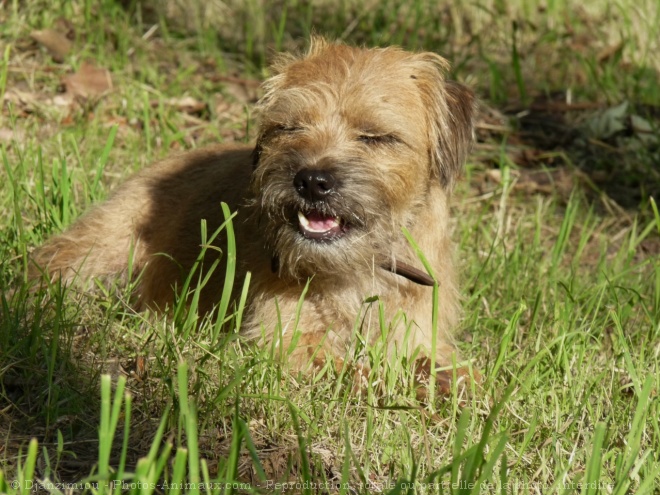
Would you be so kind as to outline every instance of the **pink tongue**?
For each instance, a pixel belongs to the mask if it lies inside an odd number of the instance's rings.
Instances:
[[[315,231],[326,231],[331,229],[337,226],[337,222],[336,217],[322,215],[319,213],[313,212],[306,215],[310,228]]]

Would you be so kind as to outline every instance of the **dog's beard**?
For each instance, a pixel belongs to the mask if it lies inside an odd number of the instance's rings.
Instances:
[[[380,197],[371,184],[367,185],[354,178],[344,181],[345,186],[322,201],[310,202],[299,196],[291,185],[291,180],[288,174],[280,179],[271,175],[259,191],[255,203],[260,227],[263,231],[269,251],[277,261],[276,268],[280,276],[289,276],[300,281],[312,276],[326,278],[356,276],[371,269],[390,253],[395,227],[384,223],[385,219],[391,219],[390,208]]]

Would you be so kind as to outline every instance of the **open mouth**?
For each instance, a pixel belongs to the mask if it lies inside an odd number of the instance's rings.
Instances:
[[[328,241],[340,238],[346,233],[346,225],[340,217],[325,214],[315,210],[306,212],[298,211],[298,224],[301,234],[308,239],[324,241]]]

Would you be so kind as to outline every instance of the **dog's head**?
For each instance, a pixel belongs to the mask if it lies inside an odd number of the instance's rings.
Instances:
[[[274,255],[280,259],[280,270],[300,279],[313,274],[352,273],[389,256],[393,240],[401,237],[401,226],[411,227],[417,211],[426,205],[434,183],[449,191],[460,174],[472,140],[475,101],[471,90],[443,78],[449,64],[434,53],[409,53],[398,48],[362,49],[331,43],[315,38],[306,56],[283,56],[274,66],[275,75],[264,83],[265,93],[259,104],[260,130],[255,151],[252,190],[267,240]]]

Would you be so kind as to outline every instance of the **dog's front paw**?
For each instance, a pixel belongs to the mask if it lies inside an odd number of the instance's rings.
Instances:
[[[460,406],[465,405],[475,388],[481,385],[482,381],[481,374],[475,369],[470,369],[467,367],[459,367],[455,369],[445,369],[437,371],[435,377],[435,396],[441,398],[447,398],[452,396],[455,387]],[[419,359],[415,363],[415,383],[417,399],[421,402],[427,402],[429,395],[429,391],[431,376],[431,359],[424,357]]]

